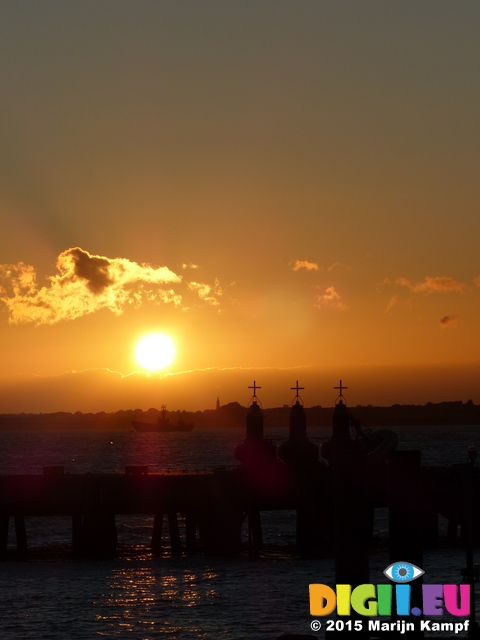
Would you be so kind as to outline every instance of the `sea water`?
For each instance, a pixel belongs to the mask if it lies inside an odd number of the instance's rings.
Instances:
[[[246,553],[234,560],[195,556],[172,557],[168,552],[161,557],[153,556],[149,546],[153,522],[150,516],[116,516],[119,550],[115,559],[98,561],[74,560],[71,553],[71,519],[66,517],[44,518],[26,518],[29,553],[25,561],[14,560],[15,554],[9,553],[9,561],[0,564],[0,636],[2,640],[39,639],[57,640],[94,638],[183,639],[211,638],[272,640],[284,633],[310,634],[321,638],[325,633],[311,633],[308,590],[309,583],[335,583],[333,559],[303,560],[295,554],[295,513],[288,511],[261,512],[265,549],[259,557],[249,558],[246,552],[247,527],[243,532]],[[148,465],[149,472],[178,473],[185,471],[211,469],[218,465],[235,465],[234,447],[245,438],[243,429],[196,429],[190,433],[137,433],[133,431],[21,432],[1,431],[0,474],[41,473],[44,466],[63,465],[66,473],[123,473],[127,465]],[[440,465],[466,462],[468,445],[480,445],[479,427],[397,427],[400,449],[421,449],[423,465]],[[461,583],[460,569],[465,566],[465,551],[440,545],[438,549],[424,552],[424,567],[430,583]],[[384,582],[383,571],[389,563],[387,510],[377,510],[375,525],[376,542],[370,558],[371,583]],[[330,437],[331,430],[313,427],[308,430],[309,438],[318,445]],[[266,428],[266,436],[278,444],[287,438],[288,429]],[[13,551],[15,544],[13,522],[10,527],[9,546]]]

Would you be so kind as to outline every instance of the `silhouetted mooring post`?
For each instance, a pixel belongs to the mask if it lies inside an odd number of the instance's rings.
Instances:
[[[290,483],[294,486],[297,502],[296,525],[296,535],[297,551],[303,556],[319,556],[324,545],[325,522],[328,518],[324,504],[319,500],[324,476],[322,472],[325,466],[319,463],[319,447],[308,440],[306,418],[302,400],[298,391],[305,389],[298,386],[298,379],[295,387],[290,389],[296,391],[289,419],[289,439],[278,447],[278,457],[286,466],[290,475]]]
[[[322,445],[322,456],[328,460],[330,465],[333,500],[334,526],[334,547],[336,583],[356,585],[368,583],[369,575],[368,542],[368,511],[365,493],[365,458],[350,436],[350,417],[342,393],[345,388],[340,380],[340,386],[334,388],[340,390],[333,416],[333,428],[332,439]]]
[[[257,442],[259,449],[262,445],[264,437],[263,422],[264,418],[257,401],[256,394],[256,388],[261,389],[261,387],[256,387],[256,383],[254,379],[253,387],[247,387],[253,390],[253,400],[246,418],[247,439],[253,443]],[[259,508],[251,507],[248,513],[248,537],[249,551],[257,552],[263,548],[263,535]]]
[[[390,562],[408,562],[422,568],[423,563],[422,540],[423,498],[421,468],[421,452],[416,450],[408,451],[392,451],[388,455],[389,499],[389,522]],[[411,582],[411,608],[422,608],[422,588],[423,578],[420,577]],[[407,621],[415,623],[415,630],[409,633],[410,638],[423,638],[423,633],[420,629],[419,620],[410,615]],[[392,620],[399,616],[392,612]]]
[[[350,436],[351,419],[342,392],[345,388],[340,380],[340,386],[335,388],[340,390],[333,416],[333,428],[332,439],[322,446],[322,456],[328,459],[330,465],[333,502],[333,520],[335,575],[335,584],[347,584],[355,587],[369,582],[369,534],[368,517],[369,513],[365,485],[365,457]],[[369,637],[365,628],[363,631],[353,632],[357,637]],[[341,637],[350,631],[335,632],[335,637]],[[352,619],[357,616],[352,612]]]
[[[235,458],[241,462],[241,470],[244,475],[248,492],[248,529],[249,551],[256,554],[263,546],[263,538],[258,501],[254,496],[260,494],[275,481],[273,468],[276,461],[276,446],[271,442],[264,439],[264,418],[256,392],[260,387],[255,382],[249,389],[254,389],[246,419],[246,440],[235,447]]]

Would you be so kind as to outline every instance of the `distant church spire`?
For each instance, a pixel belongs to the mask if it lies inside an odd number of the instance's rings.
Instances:
[[[219,410],[220,408],[220,404],[219,397],[217,397],[216,404],[216,410]]]

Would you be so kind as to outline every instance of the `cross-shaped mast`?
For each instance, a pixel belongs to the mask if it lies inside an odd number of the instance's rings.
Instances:
[[[291,388],[291,390],[296,390],[296,395],[294,399],[295,401],[298,397],[298,399],[301,399],[299,395],[299,390],[304,390],[304,388],[298,386],[298,379],[296,382],[296,387]]]
[[[247,388],[252,389],[253,389],[253,397],[254,399],[258,396],[256,396],[256,391],[257,389],[261,389],[261,387],[256,385],[256,381],[254,379],[254,383],[253,386],[250,386]]]
[[[338,389],[340,392],[338,397],[336,398],[342,398],[344,397],[342,392],[344,389],[348,389],[348,387],[342,385],[342,380],[340,380],[340,385],[335,387],[334,388],[334,389]]]

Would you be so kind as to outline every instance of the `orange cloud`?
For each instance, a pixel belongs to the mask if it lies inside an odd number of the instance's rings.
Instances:
[[[478,287],[480,287],[480,276],[479,276],[473,280],[474,284]]]
[[[400,277],[395,280],[395,284],[400,286],[404,286],[410,288],[412,288],[412,286],[409,280],[403,277]]]
[[[388,313],[393,307],[397,302],[398,298],[395,294],[390,300],[385,311],[385,313]]]
[[[331,266],[328,267],[328,271],[331,271],[337,267],[342,267],[347,270],[351,270],[351,266],[350,265],[346,265],[342,263],[338,262],[334,262]]]
[[[197,291],[200,298],[204,301],[214,306],[219,306],[220,304],[215,296],[223,296],[223,291],[218,280],[216,277],[213,287],[205,283],[190,282],[188,285],[188,288],[193,291]]]
[[[121,258],[110,259],[103,256],[92,255],[78,247],[63,251],[58,257],[56,265],[58,275],[46,277],[51,286],[38,288],[34,267],[21,262],[17,265],[0,265],[0,279],[2,283],[0,290],[0,301],[4,303],[8,311],[10,324],[31,323],[38,324],[54,324],[62,320],[72,320],[106,307],[119,316],[128,305],[138,305],[143,301],[173,303],[178,306],[183,298],[172,289],[163,289],[159,285],[181,282],[181,278],[166,267],[155,267],[145,264],[140,264]]]
[[[403,277],[397,278],[395,281],[395,285],[404,286],[416,293],[422,292],[429,294],[435,292],[462,292],[465,287],[465,285],[456,281],[450,277],[434,277],[434,278],[427,276],[424,282],[420,282],[414,285],[411,284],[409,280]]]
[[[317,296],[317,301],[315,305],[317,307],[328,306],[336,309],[342,311],[346,310],[348,308],[345,304],[340,301],[340,296],[335,290],[334,286],[329,286],[326,290],[325,294]]]
[[[306,260],[302,261],[296,260],[295,261],[293,268],[294,271],[298,271],[298,270],[303,268],[310,271],[311,270],[319,271],[319,267],[318,264],[310,262]]]
[[[390,280],[387,276],[384,280],[378,283],[377,282],[376,289],[377,293],[380,293],[381,291],[381,287],[383,286],[387,286],[391,284]]]

